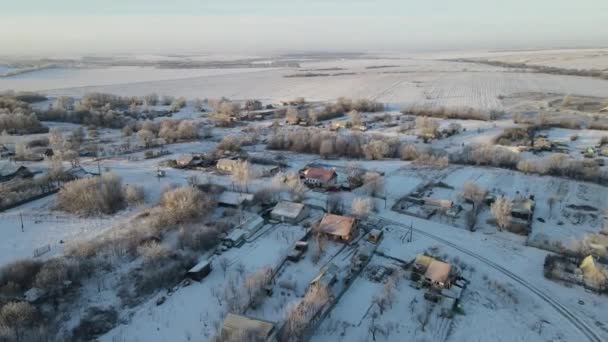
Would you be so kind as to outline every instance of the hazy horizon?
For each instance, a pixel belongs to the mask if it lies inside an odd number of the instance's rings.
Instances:
[[[608,2],[597,0],[586,0],[577,2],[540,0],[533,3],[517,0],[508,3],[492,4],[478,0],[467,0],[458,2],[438,1],[432,4],[407,1],[383,0],[372,2],[358,0],[310,1],[287,1],[268,0],[255,2],[238,0],[228,2],[180,0],[170,2],[137,0],[126,3],[117,0],[99,1],[87,1],[61,0],[50,3],[40,0],[26,0],[5,4],[0,15],[0,43],[3,48],[0,55],[18,55],[59,57],[73,55],[101,54],[164,53],[240,53],[255,54],[296,51],[422,51],[481,49],[519,49],[565,47],[599,47],[608,45],[608,30],[604,23]]]

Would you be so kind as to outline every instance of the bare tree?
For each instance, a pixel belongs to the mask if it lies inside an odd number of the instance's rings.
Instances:
[[[375,172],[368,172],[363,175],[364,184],[369,192],[369,195],[373,197],[381,196],[385,195],[385,186],[383,177],[379,173]]]
[[[436,120],[429,117],[416,117],[416,128],[419,136],[425,138],[433,138],[437,136],[439,127],[439,122]]]
[[[420,325],[421,330],[424,332],[430,320],[430,316],[433,310],[433,306],[428,301],[424,300],[422,306],[423,306],[421,311],[416,314],[416,319],[417,321]]]
[[[549,209],[549,217],[547,218],[551,219],[552,215],[553,208],[555,204],[556,200],[556,197],[552,196],[551,196],[547,198],[547,202]]]
[[[343,209],[343,200],[342,195],[333,193],[333,194],[328,195],[326,198],[326,211],[329,213],[333,213],[335,214],[342,213]]]
[[[241,191],[244,186],[245,191],[247,191],[248,185],[250,181],[254,175],[251,166],[248,161],[236,161],[233,166],[232,173],[232,177],[235,182],[241,186]]]
[[[299,111],[296,106],[289,106],[286,112],[286,119],[288,123],[293,125],[298,124],[299,120],[300,120]]]
[[[151,147],[155,139],[155,135],[152,131],[145,129],[141,129],[137,134],[138,137],[146,148],[147,148]]]
[[[362,121],[362,117],[361,113],[356,110],[351,110],[348,115],[349,119],[353,126],[360,126],[364,123]]]
[[[64,141],[62,132],[57,128],[51,128],[49,132],[49,142],[54,151],[58,151],[59,152],[63,150],[63,147]]]
[[[227,270],[230,265],[230,260],[225,257],[223,257],[219,259],[219,264],[224,274],[224,276],[226,276]]]
[[[30,304],[26,302],[10,302],[4,305],[0,311],[0,324],[5,327],[10,327],[13,331],[15,341],[23,341],[25,338],[25,331],[28,327],[32,327],[34,325],[37,314],[36,309]]]
[[[351,210],[353,214],[354,215],[360,218],[362,218],[368,216],[374,209],[374,204],[371,198],[365,198],[357,197],[353,199]]]
[[[512,205],[511,201],[503,196],[497,198],[493,204],[492,202],[491,208],[491,212],[494,217],[499,228],[500,231],[507,228],[510,222],[511,216]]]
[[[321,142],[319,153],[323,158],[326,158],[330,156],[334,153],[334,144],[333,139],[326,139]]]

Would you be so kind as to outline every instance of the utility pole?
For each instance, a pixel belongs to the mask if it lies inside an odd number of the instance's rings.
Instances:
[[[412,242],[413,236],[413,222],[411,222],[410,227],[409,238],[408,242]]]

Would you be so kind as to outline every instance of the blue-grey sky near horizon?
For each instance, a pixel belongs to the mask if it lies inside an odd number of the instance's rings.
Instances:
[[[259,53],[267,51],[314,50],[386,50],[395,51],[603,46],[608,45],[608,0],[514,0],[508,1],[458,0],[429,0],[425,1],[395,0],[173,0],[0,0],[0,54],[47,54],[51,55],[101,53],[224,52]]]

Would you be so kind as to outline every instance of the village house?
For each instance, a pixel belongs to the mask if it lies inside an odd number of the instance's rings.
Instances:
[[[176,160],[176,164],[177,168],[189,168],[206,167],[210,166],[210,159],[203,155],[187,154],[179,156]]]
[[[35,175],[27,167],[22,165],[17,167],[9,164],[5,164],[7,165],[0,166],[0,182],[5,182],[16,178],[23,179],[27,178],[31,178]]]
[[[306,169],[302,172],[302,176],[304,179],[304,183],[310,186],[317,187],[321,187],[325,188],[337,185],[337,175],[335,170],[316,167],[311,167]]]
[[[262,165],[249,163],[250,171],[254,177],[266,177],[271,176],[279,172],[279,167],[276,165]],[[238,164],[242,162],[241,160],[235,159],[224,158],[217,161],[216,167],[218,170],[229,173],[232,173]]]
[[[221,341],[238,341],[261,342],[273,342],[277,341],[277,330],[274,323],[267,321],[256,319],[241,315],[230,313],[225,317],[221,331]]]
[[[246,193],[242,193],[230,191],[224,191],[219,195],[218,200],[218,204],[227,207],[242,208],[252,203],[254,198],[253,194]]]
[[[429,265],[424,275],[425,281],[433,287],[440,288],[450,288],[450,277],[451,265],[437,260],[433,260]]]
[[[287,223],[294,224],[302,220],[307,216],[307,212],[306,208],[304,204],[286,201],[281,201],[275,206],[270,215],[272,219],[278,221]]]
[[[331,238],[341,241],[347,242],[352,240],[356,236],[358,232],[356,218],[344,216],[326,213],[319,224],[318,230],[322,233]]]
[[[413,270],[413,280],[421,280],[423,284],[434,288],[441,289],[449,288],[451,285],[451,273],[452,269],[451,265],[426,255],[418,255],[415,260]]]

